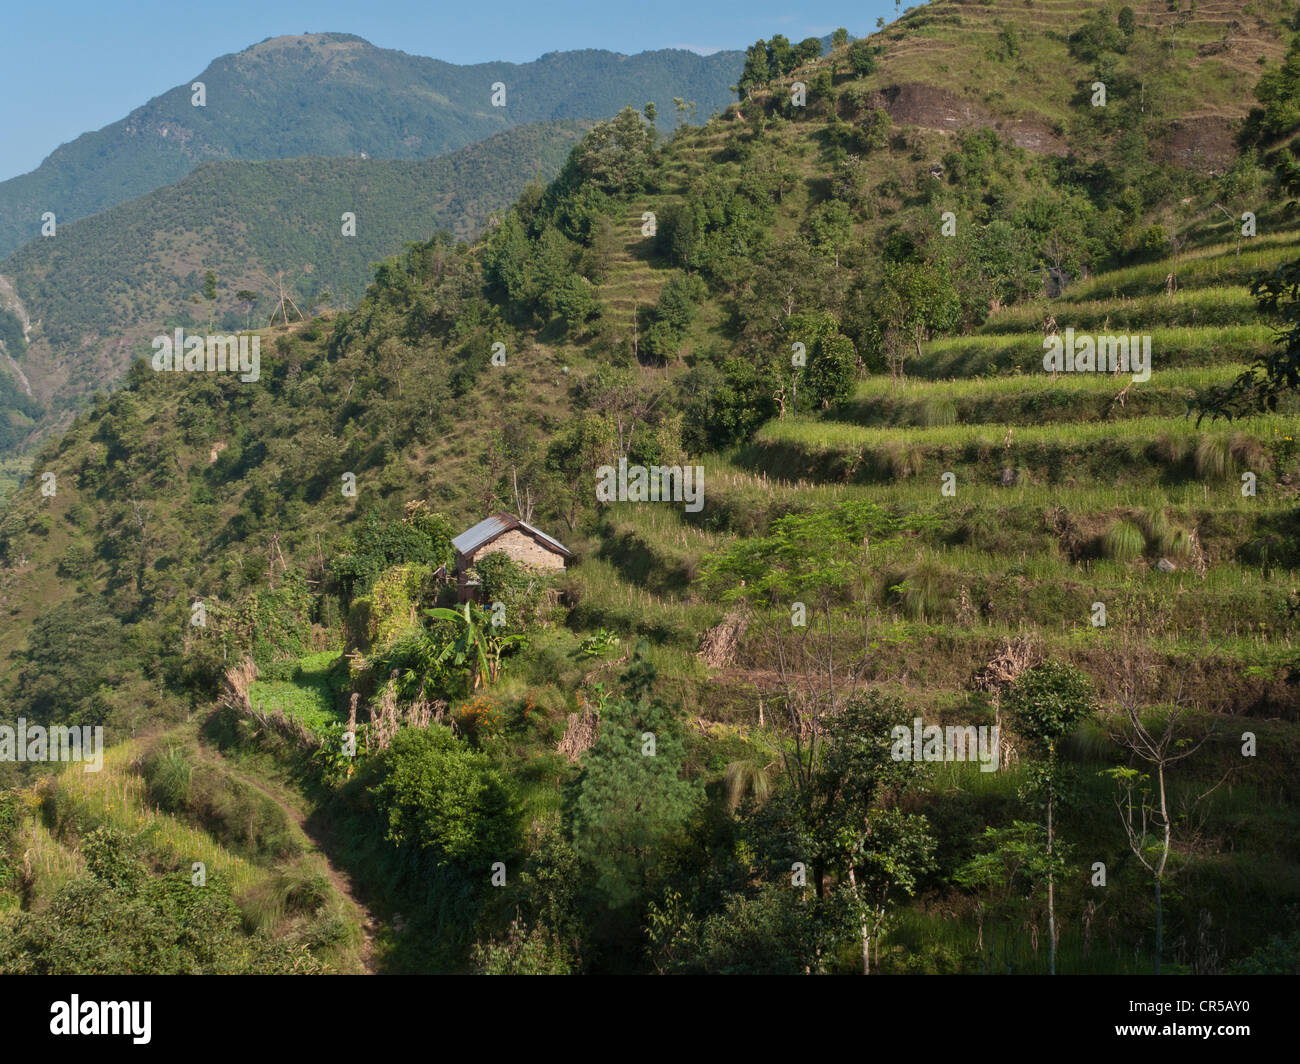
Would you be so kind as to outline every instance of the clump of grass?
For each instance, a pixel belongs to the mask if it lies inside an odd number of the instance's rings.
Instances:
[[[1102,548],[1104,555],[1109,559],[1120,562],[1129,562],[1144,554],[1146,547],[1146,540],[1141,529],[1130,521],[1122,520],[1112,524],[1103,537]]]
[[[734,813],[748,794],[756,804],[761,804],[769,797],[772,787],[772,780],[767,768],[757,760],[745,759],[730,762],[725,769],[724,780],[727,808]]]
[[[1172,525],[1163,509],[1139,510],[1135,515],[1135,523],[1144,536],[1146,548],[1151,549],[1161,554],[1169,553],[1172,549],[1179,530]]]
[[[1209,480],[1222,480],[1235,472],[1237,459],[1233,452],[1233,438],[1225,435],[1205,435],[1198,440],[1195,453],[1195,469],[1198,477]]]
[[[1153,445],[1154,454],[1162,463],[1172,466],[1182,463],[1190,453],[1191,439],[1185,435],[1173,435],[1165,433],[1160,435]]]
[[[903,614],[911,620],[922,622],[936,620],[945,614],[950,591],[954,584],[951,574],[933,559],[921,559],[895,577],[889,589]]]
[[[1258,469],[1267,461],[1263,445],[1255,438],[1247,434],[1238,432],[1233,434],[1229,441],[1229,449],[1238,469]]]
[[[1194,542],[1191,534],[1188,530],[1179,528],[1175,531],[1171,541],[1165,553],[1181,558],[1191,558],[1195,552]]]
[[[335,899],[334,891],[318,858],[306,858],[287,865],[266,881],[246,893],[239,901],[245,927],[251,931],[272,930],[287,917],[295,915],[314,915]]]
[[[147,784],[149,798],[159,807],[170,812],[177,812],[185,809],[188,804],[193,776],[193,767],[185,750],[177,746],[169,746],[164,753],[156,753],[145,759],[140,770]]]
[[[924,459],[924,447],[918,444],[910,444],[894,440],[890,440],[881,448],[881,456],[885,466],[893,477],[899,479],[915,475],[920,472]]]
[[[918,425],[925,427],[954,425],[959,420],[956,405],[951,401],[940,399],[927,399],[920,406],[916,420]]]
[[[996,515],[986,509],[975,509],[968,514],[957,529],[956,541],[975,547],[986,547],[994,541],[1001,527]]]

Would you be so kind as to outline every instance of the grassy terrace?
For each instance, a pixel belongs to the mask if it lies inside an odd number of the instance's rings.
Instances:
[[[1167,370],[1144,382],[1133,382],[1130,374],[1051,374],[1044,372],[976,379],[896,381],[878,374],[858,383],[853,397],[830,411],[829,418],[869,427],[926,427],[940,425],[985,423],[1027,425],[1072,421],[1115,420],[1159,415],[1170,418],[1185,415],[1194,396],[1206,387],[1228,383],[1247,367],[1230,364],[1213,367],[1195,367]]]
[[[110,824],[123,830],[147,837],[155,848],[179,861],[202,861],[210,874],[224,878],[237,898],[260,885],[268,876],[268,871],[220,846],[207,832],[160,812],[149,799],[145,782],[134,770],[134,763],[144,750],[142,742],[131,741],[106,748],[102,772],[85,772],[81,765],[73,764],[57,776],[58,802],[63,822],[73,818],[85,829],[94,824]]]
[[[1144,333],[1160,327],[1237,324],[1259,318],[1258,304],[1249,291],[1237,284],[1197,288],[1179,288],[1171,294],[1163,293],[1065,303],[1026,303],[1007,308],[990,317],[981,331],[986,334],[1036,330],[1050,313],[1062,331],[1068,326],[1078,330],[1088,329],[1106,333],[1133,332]]]
[[[941,499],[936,485],[904,481],[877,486],[800,484],[745,473],[720,457],[706,457],[706,512],[694,518],[666,508],[611,506],[603,555],[573,570],[583,592],[581,619],[661,638],[665,654],[685,657],[694,645],[692,635],[720,619],[728,607],[687,577],[706,556],[750,536],[770,534],[773,522],[787,513],[863,500],[911,517],[914,530],[891,539],[845,544],[846,556],[858,554],[866,571],[871,629],[873,673],[878,681],[905,674],[913,686],[924,676],[927,704],[966,696],[971,670],[995,653],[1002,640],[1030,631],[1045,649],[1087,667],[1106,688],[1105,664],[1124,628],[1135,623],[1144,629],[1143,643],[1172,678],[1187,671],[1202,696],[1224,709],[1240,710],[1272,685],[1300,636],[1285,607],[1298,583],[1294,507],[1289,499],[1245,498],[1233,490],[1210,496],[1199,483],[1125,490],[1108,483],[1061,489],[1024,485]],[[713,673],[710,682],[734,693],[720,702],[719,717],[751,714],[754,699],[743,691],[764,682],[763,662],[751,659],[749,678]],[[1116,526],[1136,529],[1141,538],[1133,556],[1114,546]],[[1092,627],[1092,608],[1098,600],[1108,606],[1110,630]],[[1158,572],[1153,564],[1163,556],[1174,559],[1175,572]],[[908,589],[919,581],[929,590],[919,596]],[[664,571],[681,577],[664,582]]]
[[[706,504],[702,514],[685,516],[696,527],[740,535],[763,534],[780,515],[862,500],[900,512],[923,512],[942,509],[955,520],[976,509],[994,516],[1001,526],[1014,531],[1019,520],[1035,522],[1045,513],[1058,511],[1102,521],[1133,509],[1164,509],[1184,520],[1225,528],[1223,553],[1264,533],[1274,524],[1284,520],[1296,508],[1293,499],[1265,492],[1253,498],[1243,496],[1230,484],[1211,490],[1208,484],[1185,480],[1124,486],[1111,481],[1076,484],[1041,484],[1021,479],[1014,485],[946,498],[939,495],[938,478],[918,477],[868,485],[779,478],[750,470],[739,463],[742,454],[709,455],[701,459],[706,471]],[[1213,542],[1203,534],[1203,546]]]
[[[943,425],[918,428],[898,428],[885,431],[833,421],[822,421],[803,416],[792,416],[767,424],[758,434],[758,440],[789,441],[816,448],[843,448],[874,444],[879,440],[889,439],[936,448],[957,448],[993,445],[1005,447],[1006,442],[996,426]],[[1093,423],[1052,426],[1027,425],[1016,428],[1013,440],[1030,445],[1057,442],[1080,447],[1119,437],[1153,438],[1166,435],[1200,438],[1211,434],[1196,428],[1194,423],[1152,417],[1130,419],[1119,425]],[[1295,417],[1287,415],[1262,415],[1236,423],[1235,434],[1266,440],[1292,437],[1300,426]]]
[[[921,476],[932,478],[937,493],[941,473],[956,472],[959,484],[1001,483],[1007,469],[1016,477],[1047,484],[1082,486],[1093,478],[1126,486],[1198,479],[1204,495],[1236,491],[1239,472],[1255,472],[1261,494],[1295,460],[1300,423],[1291,414],[1256,417],[1227,429],[1199,430],[1192,421],[1145,417],[1115,422],[1069,422],[1051,425],[993,426],[956,425],[883,429],[793,416],[765,426],[739,457],[742,463],[785,478],[871,483]]]
[[[1181,254],[1176,263],[1179,293],[1205,288],[1242,287],[1259,271],[1274,269],[1293,254],[1298,235],[1294,230],[1243,239],[1241,253],[1237,253],[1235,242],[1205,246]],[[1168,259],[1107,271],[1069,286],[1057,300],[1057,304],[1077,304],[1103,299],[1131,298],[1163,291],[1173,266]]]
[[[1229,354],[1232,362],[1248,362],[1272,349],[1276,330],[1265,321],[1237,324],[1128,328],[1121,325],[1117,314],[1106,324],[1104,313],[1091,325],[1075,318],[1068,318],[1056,307],[1057,331],[1063,335],[1066,328],[1104,335],[1151,335],[1152,379],[1159,381],[1165,371],[1177,368],[1219,366]],[[921,358],[906,361],[906,375],[932,379],[1010,374],[1043,374],[1045,314],[1020,312],[1017,328],[935,340],[924,346]],[[1257,319],[1253,301],[1242,309]],[[1132,375],[1116,374],[1121,387]],[[1109,374],[1094,374],[1095,378],[1108,378]],[[1000,324],[1001,315],[991,320]],[[1129,320],[1151,321],[1140,317]]]

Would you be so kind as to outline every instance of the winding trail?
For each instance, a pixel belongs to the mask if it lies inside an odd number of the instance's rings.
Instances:
[[[215,748],[201,743],[196,747],[201,756],[211,764],[217,765],[232,778],[258,792],[276,805],[297,828],[302,837],[308,844],[307,852],[320,858],[330,883],[353,909],[363,935],[359,955],[364,974],[372,975],[378,973],[374,963],[375,941],[378,922],[371,910],[361,901],[352,879],[330,861],[326,847],[330,837],[317,827],[309,827],[309,820],[298,807],[265,783],[239,770]]]

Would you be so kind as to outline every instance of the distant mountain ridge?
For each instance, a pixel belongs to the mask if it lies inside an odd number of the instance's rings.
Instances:
[[[602,50],[551,52],[530,63],[490,62],[464,66],[375,46],[353,34],[325,33],[269,38],[242,51],[217,58],[189,82],[152,99],[119,121],[56,148],[35,170],[0,183],[0,258],[40,234],[41,214],[51,210],[59,223],[85,217],[179,180],[203,161],[217,159],[277,159],[309,155],[409,159],[426,158],[452,151],[517,125],[546,121],[608,117],[624,106],[655,102],[664,123],[672,123],[674,96],[696,102],[699,121],[728,103],[744,57],[736,50],[704,56],[685,50],[657,50],[629,56]],[[505,107],[492,106],[492,85],[505,84]],[[193,106],[192,82],[203,82],[204,106]]]
[[[358,299],[373,276],[373,263],[399,251],[405,241],[444,229],[459,240],[476,237],[490,214],[512,204],[530,180],[550,181],[591,122],[567,121],[522,125],[436,159],[408,160],[310,157],[279,160],[205,162],[182,180],[84,219],[61,225],[55,238],[33,240],[0,264],[0,350],[10,358],[0,358],[0,451],[16,446],[38,426],[47,429],[66,420],[85,393],[117,379],[151,336],[166,328],[212,322],[227,330],[265,323],[276,297],[268,277],[283,269],[286,288],[298,303],[327,291],[335,303]],[[216,277],[216,299],[202,299],[205,275],[210,269]],[[355,236],[343,235],[343,213],[355,216]],[[255,308],[236,294],[244,289],[260,296]],[[30,345],[21,325],[30,318]]]

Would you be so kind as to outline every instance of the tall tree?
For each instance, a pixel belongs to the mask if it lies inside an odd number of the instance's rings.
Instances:
[[[742,100],[748,98],[755,90],[768,84],[774,75],[770,64],[769,51],[766,40],[760,39],[748,48],[742,73],[737,86]]]
[[[934,266],[917,261],[887,263],[879,300],[875,311],[881,326],[879,333],[887,362],[895,379],[905,383],[904,367],[909,343],[919,359],[922,352],[922,343],[934,333],[953,328],[960,315],[960,299],[950,276]]]
[[[772,76],[785,76],[793,70],[798,61],[797,55],[788,38],[780,33],[773,36],[768,46],[768,65]]]
[[[241,302],[246,304],[247,312],[247,318],[246,325],[251,328],[251,314],[259,298],[259,294],[252,290],[242,289],[236,292],[236,298]]]
[[[823,49],[820,39],[815,37],[809,37],[798,43],[794,48],[797,64],[802,65],[822,57]]]
[[[581,178],[595,188],[611,194],[631,194],[642,188],[645,181],[653,147],[652,127],[648,126],[641,113],[629,106],[624,108],[611,120],[597,123],[574,151],[573,162]],[[566,182],[566,175],[562,174],[559,180],[561,186]]]

